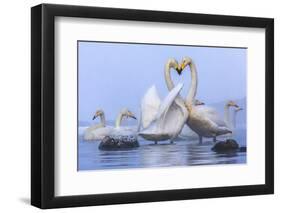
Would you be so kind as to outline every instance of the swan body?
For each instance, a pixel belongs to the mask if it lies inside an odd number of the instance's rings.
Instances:
[[[136,138],[137,136],[137,127],[127,127],[119,126],[121,127],[116,127],[112,129],[112,130],[108,136],[110,136],[114,138],[127,137]]]
[[[87,128],[84,133],[84,140],[88,141],[101,140],[106,136],[107,136],[112,132],[113,128],[114,127],[108,126],[104,127],[99,125],[95,125]]]
[[[110,133],[113,129],[114,128],[110,126],[106,126],[105,115],[103,110],[97,110],[93,118],[93,120],[97,118],[98,117],[100,117],[100,123],[89,127],[84,130],[84,140],[88,141],[97,140],[101,140],[106,136],[110,134]]]
[[[137,140],[137,128],[133,126],[121,126],[121,123],[124,117],[129,118],[129,117],[135,119],[137,119],[136,118],[133,113],[126,108],[122,109],[116,119],[115,126],[112,130],[108,136],[109,136],[115,139],[124,140],[122,141],[129,140]]]
[[[197,91],[198,80],[196,67],[191,58],[185,57],[181,65],[183,70],[188,64],[190,66],[191,76],[191,83],[187,97],[185,103],[189,113],[188,121],[186,122],[190,129],[197,133],[199,137],[199,143],[202,143],[202,137],[213,138],[216,142],[216,136],[222,135],[224,134],[231,133],[231,130],[227,126],[224,121],[219,115],[215,109],[207,106],[195,106],[195,98]]]
[[[218,119],[216,120],[222,124],[220,125],[226,125],[232,132],[232,134],[225,134],[222,136],[227,137],[228,137],[232,135],[234,130],[235,130],[235,119],[237,112],[241,110],[241,108],[233,101],[229,101],[225,104],[224,109],[224,124],[219,118],[218,120],[219,116],[215,109],[214,109],[210,107],[205,107],[203,106],[198,108],[200,112],[200,113],[204,114],[205,113],[209,113],[212,117],[212,119]],[[198,138],[198,135],[192,130],[187,126],[184,126],[184,127],[180,135],[179,134],[179,139],[193,139]],[[197,100],[194,101],[196,106],[203,105],[205,104]],[[231,120],[230,116],[230,108],[235,108],[234,112],[233,110],[233,116]]]
[[[121,127],[121,123],[124,117],[128,118],[129,117],[136,119],[132,112],[131,113],[128,109],[124,108],[125,109],[121,110],[116,119],[115,126],[115,127],[105,125],[105,118],[104,113],[102,110],[98,110],[93,118],[94,119],[98,117],[102,118],[101,119],[101,123],[90,127],[85,130],[84,135],[84,140],[101,140],[106,136],[118,137],[121,136],[136,135],[136,128],[128,127]]]
[[[216,110],[210,107],[204,106],[195,106],[190,109],[189,114],[190,112],[190,116],[187,123],[189,127],[201,137],[213,138],[217,136],[229,133],[231,133],[231,131],[220,117]]]
[[[184,125],[182,130],[180,134],[178,135],[177,140],[193,140],[198,139],[198,137],[197,132],[196,134],[193,130],[192,131],[188,125]],[[195,105],[197,106],[201,105],[205,105],[205,103],[200,101],[196,99],[195,101]]]

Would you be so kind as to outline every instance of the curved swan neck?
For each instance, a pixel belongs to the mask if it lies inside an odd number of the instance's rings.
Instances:
[[[120,112],[117,117],[116,119],[115,126],[116,128],[120,127],[123,117],[124,116],[122,112]]]
[[[196,67],[194,63],[192,62],[190,62],[189,67],[190,65],[191,77],[191,83],[190,85],[188,94],[186,100],[186,104],[189,105],[193,104],[194,102],[194,101],[197,91],[198,80]]]
[[[166,84],[167,86],[169,91],[171,91],[174,87],[174,85],[171,78],[171,68],[173,65],[173,61],[170,60],[166,63],[165,68],[165,73],[164,71]]]
[[[104,113],[103,112],[100,116],[100,121],[102,126],[106,126],[105,117]]]
[[[179,65],[177,63],[175,60],[172,59],[168,60],[168,61],[165,66],[165,70],[164,75],[166,84],[169,91],[171,91],[175,87],[173,82],[171,78],[171,68],[174,67],[174,68]],[[184,103],[184,99],[182,98],[180,94],[179,94],[177,98],[175,100],[176,103]]]

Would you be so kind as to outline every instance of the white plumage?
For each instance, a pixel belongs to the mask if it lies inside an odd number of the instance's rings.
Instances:
[[[137,128],[135,127],[123,127],[122,128],[121,123],[124,117],[128,118],[129,117],[136,119],[132,112],[131,113],[128,109],[124,108],[119,113],[116,119],[115,127],[105,125],[105,116],[103,111],[102,110],[98,110],[95,115],[94,119],[97,117],[101,117],[101,123],[87,128],[84,133],[84,140],[90,141],[101,140],[106,136],[116,137],[125,136],[133,137],[137,138]]]
[[[141,109],[142,130],[139,133],[139,135],[147,140],[157,141],[161,141],[170,139],[172,141],[180,132],[188,116],[187,110],[186,110],[184,105],[177,97],[182,89],[183,84],[179,84],[172,90],[168,94],[162,102],[156,90],[155,86],[152,86],[147,92],[142,100]]]

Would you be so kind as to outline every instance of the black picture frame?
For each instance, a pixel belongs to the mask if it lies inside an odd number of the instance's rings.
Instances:
[[[266,18],[214,15],[142,10],[119,9],[96,7],[42,4],[31,8],[31,115],[31,204],[43,209],[50,208],[69,207],[114,204],[147,202],[222,197],[268,194],[274,193],[274,19]],[[55,184],[54,157],[55,110],[55,95],[54,74],[55,70],[54,65],[55,56],[54,52],[55,48],[54,39],[54,21],[57,16],[92,18],[154,22],[228,26],[259,28],[264,28],[266,33],[265,63],[266,79],[265,77],[266,91],[266,110],[265,165],[265,184],[257,185],[235,186],[216,187],[212,188],[185,189],[123,193],[63,196],[57,197],[54,194]]]

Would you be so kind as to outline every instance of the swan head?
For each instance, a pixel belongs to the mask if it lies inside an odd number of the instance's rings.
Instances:
[[[197,106],[200,105],[205,105],[205,103],[200,101],[201,100],[196,99],[194,104]]]
[[[133,113],[126,108],[122,110],[122,115],[127,117],[128,118],[129,117],[137,120],[137,119]]]
[[[95,114],[92,119],[93,120],[94,120],[98,117],[103,115],[104,114],[103,110],[97,110],[95,113]]]
[[[170,68],[174,68],[180,76],[182,71],[180,64],[179,66],[179,64],[177,60],[172,58],[173,59],[169,59],[167,63],[169,67]]]
[[[228,101],[227,104],[228,107],[235,107],[236,109],[240,107],[233,101]]]
[[[183,70],[184,70],[186,66],[190,65],[192,63],[192,59],[191,58],[186,56],[186,58],[185,56],[182,60],[182,63],[180,65],[180,69]]]

